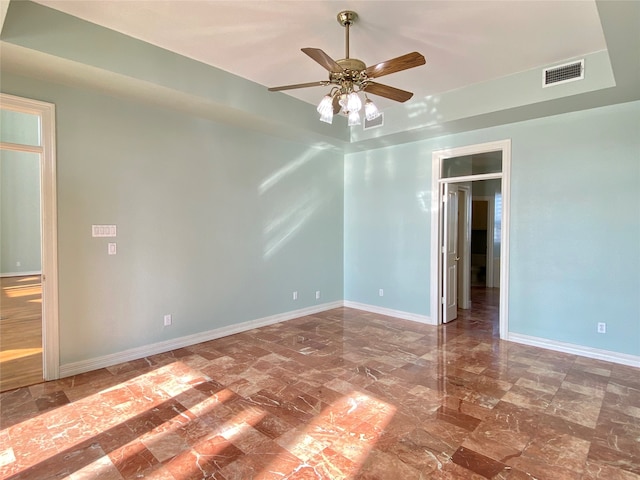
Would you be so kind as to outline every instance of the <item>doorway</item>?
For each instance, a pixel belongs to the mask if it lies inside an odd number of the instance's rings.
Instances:
[[[431,277],[431,315],[437,325],[456,319],[458,308],[464,309],[470,307],[472,280],[483,288],[499,288],[499,332],[501,338],[506,338],[508,330],[508,222],[510,163],[510,140],[434,152],[432,158],[433,176],[431,260],[433,265]],[[478,203],[477,207],[486,214],[484,219],[481,213],[477,214],[475,229],[473,223],[473,200],[487,203]]]
[[[0,252],[2,284],[2,307],[0,313],[0,327],[3,333],[0,347],[1,391],[57,378],[59,374],[57,258],[57,231],[54,105],[6,94],[0,94],[0,111],[2,118],[0,133],[0,166],[2,174],[2,248]]]

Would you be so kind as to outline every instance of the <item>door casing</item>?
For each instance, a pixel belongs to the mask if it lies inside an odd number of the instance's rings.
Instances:
[[[471,309],[470,292],[470,288],[471,280],[470,276],[471,262],[471,253],[470,249],[471,243],[471,217],[472,191],[471,182],[467,182],[458,184],[459,200],[458,204],[459,214],[459,243],[458,248],[460,260],[459,264],[458,299],[458,307],[462,309]]]
[[[511,139],[434,151],[432,155],[432,195],[431,238],[431,255],[430,308],[432,322],[438,325],[443,323],[441,306],[443,297],[442,284],[442,277],[443,263],[441,251],[442,240],[441,233],[441,227],[443,220],[442,185],[446,183],[459,183],[493,179],[501,179],[502,204],[501,225],[500,297],[499,314],[499,330],[501,339],[506,339],[508,335],[509,261],[509,227],[510,193],[511,149]],[[502,151],[502,171],[498,173],[471,175],[448,178],[442,178],[442,169],[443,159],[497,151]]]
[[[0,146],[9,150],[26,151],[40,154],[41,190],[41,228],[42,236],[41,240],[42,256],[42,326],[43,348],[43,376],[45,380],[54,380],[59,378],[59,340],[57,232],[56,154],[55,141],[55,105],[53,104],[7,94],[0,92],[0,107],[4,110],[9,110],[36,115],[40,117],[40,123],[41,145],[36,147],[17,144],[1,143]]]

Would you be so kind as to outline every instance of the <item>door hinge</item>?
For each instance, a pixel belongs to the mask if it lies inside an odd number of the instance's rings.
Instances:
[[[445,305],[446,304],[446,300],[445,297],[442,297],[441,300],[442,305]]]

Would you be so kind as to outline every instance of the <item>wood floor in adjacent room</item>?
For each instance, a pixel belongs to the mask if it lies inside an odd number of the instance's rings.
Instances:
[[[0,392],[42,382],[43,378],[42,347],[42,291],[40,275],[28,276],[2,277],[1,282],[2,296],[0,302]]]
[[[436,479],[459,480],[640,480],[640,373],[639,369],[502,341],[497,336],[497,296],[494,291],[474,290],[474,310],[461,312],[457,320],[440,328],[347,308],[340,308],[68,378],[0,393],[0,478],[23,479],[66,478],[134,479],[296,480],[323,479],[401,480]]]

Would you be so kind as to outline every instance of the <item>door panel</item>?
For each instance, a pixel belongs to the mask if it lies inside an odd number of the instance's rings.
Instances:
[[[444,193],[443,197],[444,201],[443,209],[444,213],[443,217],[444,221],[443,230],[443,263],[444,267],[443,272],[443,322],[446,323],[457,318],[457,274],[459,257],[458,252],[458,185],[453,183],[446,183],[444,186]]]

